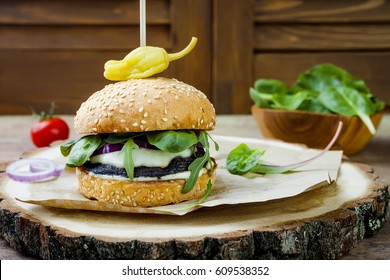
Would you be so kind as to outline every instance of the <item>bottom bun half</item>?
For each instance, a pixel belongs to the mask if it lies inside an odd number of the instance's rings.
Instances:
[[[194,187],[190,192],[183,194],[181,191],[185,184],[186,180],[182,179],[154,181],[136,181],[109,179],[103,178],[90,173],[82,167],[77,167],[76,171],[78,179],[78,185],[80,193],[84,196],[90,199],[94,199],[112,204],[133,207],[153,207],[171,204],[189,200],[197,199],[201,198],[206,191],[209,178],[214,185],[215,173],[215,169],[212,175],[210,171],[202,174],[198,179]]]

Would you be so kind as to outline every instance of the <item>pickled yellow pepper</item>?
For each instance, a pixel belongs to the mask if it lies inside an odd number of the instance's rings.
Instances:
[[[145,78],[161,72],[168,68],[169,62],[181,58],[190,52],[195,46],[197,42],[197,38],[193,36],[188,46],[181,51],[173,54],[168,54],[164,48],[148,46],[136,48],[127,55],[121,60],[110,60],[105,63],[104,68],[104,77],[113,81],[120,81],[139,78]]]

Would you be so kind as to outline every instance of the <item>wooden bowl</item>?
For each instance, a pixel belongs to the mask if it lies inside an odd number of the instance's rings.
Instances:
[[[311,148],[322,149],[326,147],[335,133],[339,121],[343,121],[343,126],[342,131],[332,149],[337,150],[343,150],[344,154],[348,156],[355,154],[365,147],[372,137],[368,129],[359,118],[354,116],[350,117],[333,114],[328,114],[300,111],[292,111],[258,108],[255,104],[252,107],[252,114],[256,120],[259,128],[265,138],[278,139],[287,142],[304,144]],[[382,111],[370,116],[375,128],[378,128],[381,119],[383,115],[384,111]]]

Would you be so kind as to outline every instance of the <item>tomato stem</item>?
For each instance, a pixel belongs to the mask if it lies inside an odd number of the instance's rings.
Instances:
[[[36,112],[32,106],[30,106],[30,110],[32,111],[32,115],[40,120],[52,119],[55,113],[55,111],[57,107],[55,104],[55,102],[52,102],[50,108],[49,112],[47,115],[45,111],[41,111],[39,114],[37,113]]]

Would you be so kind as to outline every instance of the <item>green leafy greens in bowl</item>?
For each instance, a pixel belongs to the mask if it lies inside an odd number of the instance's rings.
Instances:
[[[300,74],[296,82],[290,87],[280,80],[266,79],[259,79],[255,81],[254,87],[250,88],[249,93],[251,98],[258,107],[263,108],[290,110],[300,110],[320,113],[337,114],[347,116],[358,116],[367,127],[373,136],[376,131],[370,117],[377,112],[382,111],[385,107],[385,103],[377,99],[370,91],[363,80],[352,76],[346,71],[332,64],[319,64]]]

